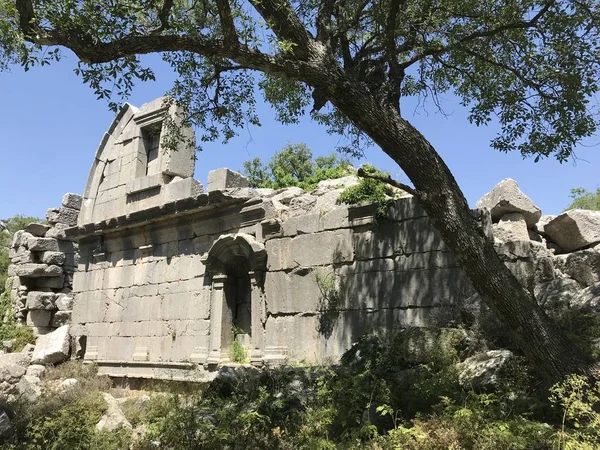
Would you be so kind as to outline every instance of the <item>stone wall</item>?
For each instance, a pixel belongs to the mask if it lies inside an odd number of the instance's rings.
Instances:
[[[73,302],[72,289],[73,277],[78,261],[78,245],[66,236],[65,229],[76,225],[81,203],[81,196],[69,193],[63,196],[61,207],[49,209],[47,213],[47,224],[31,223],[24,230],[15,232],[9,254],[11,261],[7,282],[15,309],[17,318],[33,328],[36,335],[42,335],[70,322]]]

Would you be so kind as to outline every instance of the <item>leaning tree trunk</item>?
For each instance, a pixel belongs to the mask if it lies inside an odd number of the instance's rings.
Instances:
[[[362,86],[346,79],[329,91],[333,103],[376,142],[403,170],[413,183],[419,195],[420,202],[476,290],[508,329],[512,340],[531,362],[551,381],[559,380],[574,372],[597,376],[598,367],[585,355],[545,313],[532,296],[519,282],[500,259],[472,214],[465,198],[451,172],[432,146],[418,130],[400,116],[399,110],[391,105],[383,106],[364,90]]]

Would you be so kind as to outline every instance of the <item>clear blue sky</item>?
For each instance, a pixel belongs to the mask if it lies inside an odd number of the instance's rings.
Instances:
[[[82,193],[97,145],[114,117],[104,100],[96,100],[92,91],[72,72],[77,60],[72,56],[50,67],[36,68],[27,73],[17,66],[10,72],[0,73],[0,202],[0,219],[19,214],[44,217],[47,208],[59,205],[64,192]],[[450,167],[471,205],[501,179],[509,177],[517,180],[522,190],[547,214],[556,214],[568,205],[570,187],[581,187],[594,191],[600,184],[600,157],[597,136],[577,149],[578,162],[560,164],[553,160],[545,160],[535,164],[532,159],[525,160],[518,154],[502,154],[488,147],[495,132],[494,127],[478,128],[466,122],[466,112],[451,95],[444,100],[444,108],[449,117],[438,114],[432,104],[428,113],[420,110],[413,114],[414,104],[408,103],[404,106],[405,115],[432,143]],[[227,144],[211,143],[198,156],[195,177],[205,183],[208,170],[220,167],[242,168],[242,162],[256,156],[267,159],[286,144],[306,142],[315,155],[329,154],[337,143],[338,137],[327,135],[324,128],[307,119],[299,125],[283,126],[273,120],[274,114],[264,105],[259,105],[263,126],[241,131],[240,136]],[[138,85],[128,102],[138,106],[164,94],[171,85],[174,75],[162,65],[156,70],[157,81]],[[366,152],[366,161],[384,169],[406,182],[398,166],[374,146]]]

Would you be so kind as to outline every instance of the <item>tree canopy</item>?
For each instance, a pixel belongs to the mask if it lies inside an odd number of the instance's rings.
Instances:
[[[572,188],[570,196],[573,200],[572,203],[564,210],[575,209],[584,209],[591,210],[600,211],[600,188],[597,189],[595,193],[587,190],[583,188]]]
[[[469,120],[478,125],[498,119],[502,129],[491,145],[501,151],[515,150],[537,157],[553,155],[562,160],[568,158],[577,141],[595,132],[599,122],[589,98],[598,91],[599,47],[597,26],[600,15],[598,2],[591,0],[558,1],[546,0],[470,1],[394,0],[245,0],[165,0],[122,1],[60,0],[50,2],[31,0],[0,0],[0,69],[17,62],[27,67],[60,59],[60,46],[71,48],[82,60],[77,71],[101,98],[111,98],[114,106],[130,93],[135,81],[153,79],[153,70],[142,65],[137,55],[158,51],[180,76],[171,93],[189,107],[187,117],[203,131],[202,140],[232,137],[243,124],[261,122],[255,110],[257,87],[283,123],[293,123],[309,111],[315,119],[347,137],[343,148],[360,151],[372,139],[338,107],[323,107],[330,98],[315,82],[323,74],[315,73],[323,59],[329,59],[376,96],[399,106],[403,97],[431,98],[436,105],[441,94],[452,92],[470,109]]]

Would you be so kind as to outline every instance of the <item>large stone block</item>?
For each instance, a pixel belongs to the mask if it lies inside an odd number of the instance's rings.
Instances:
[[[59,252],[59,245],[57,240],[50,238],[30,237],[27,242],[27,246],[30,251],[36,251],[43,252],[50,251]]]
[[[209,171],[208,175],[207,190],[209,192],[233,188],[244,188],[248,187],[248,179],[239,173],[226,168],[221,168],[219,169]]]
[[[324,287],[320,287],[317,281],[318,274],[322,272],[321,277],[333,276],[324,269],[319,268],[314,271],[302,269],[294,271],[290,273],[280,272],[267,272],[265,280],[265,291],[267,298],[267,307],[269,312],[274,314],[283,313],[299,313],[314,312],[327,307],[325,298],[326,294]],[[330,278],[332,281],[336,278]]]
[[[550,239],[561,247],[565,252],[570,252],[587,247],[592,246],[600,241],[600,211],[591,211],[574,209],[564,212],[553,219],[544,226],[544,232]]]
[[[27,264],[23,264],[16,267],[15,274],[20,277],[36,278],[37,277],[59,277],[63,275],[63,271],[61,267],[55,265],[41,264],[29,263]]]
[[[492,220],[495,222],[501,219],[505,214],[514,213],[519,213],[523,214],[528,227],[532,228],[541,216],[541,210],[533,204],[533,202],[524,194],[520,190],[516,181],[509,179],[505,179],[500,182],[489,192],[482,197],[476,204],[476,208],[488,208],[491,212]]]
[[[27,300],[26,307],[30,310],[54,310],[55,308],[56,294],[51,292],[31,291],[27,293]]]
[[[349,262],[354,259],[354,249],[352,241],[352,233],[350,229],[340,229],[342,230],[329,231],[313,234],[300,235],[291,240],[290,247],[291,256],[286,259],[293,261],[294,266],[306,267]]]
[[[44,237],[46,233],[51,227],[48,225],[37,223],[29,223],[25,229],[25,231],[37,237]]]
[[[55,265],[63,265],[66,259],[66,255],[61,252],[56,252],[48,251],[42,253],[41,258],[41,262],[46,264]]]
[[[28,311],[26,323],[28,326],[35,327],[47,327],[50,325],[51,317],[51,311],[45,310],[31,310]]]
[[[46,218],[49,224],[53,224],[60,223],[65,224],[69,226],[75,226],[77,223],[77,219],[79,214],[78,210],[71,208],[63,207],[58,208],[51,208],[47,210]]]
[[[80,195],[72,193],[67,193],[63,195],[62,200],[62,206],[68,208],[79,210],[81,209],[83,197]]]
[[[560,255],[554,259],[557,267],[564,273],[568,275],[582,285],[588,287],[600,282],[600,252],[593,249],[582,250],[566,255]]]

